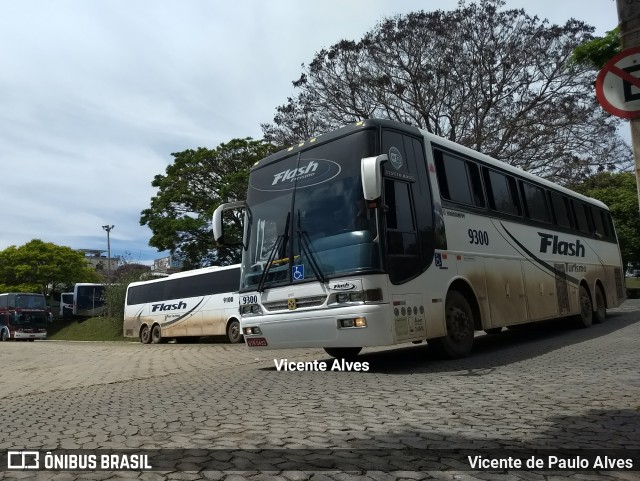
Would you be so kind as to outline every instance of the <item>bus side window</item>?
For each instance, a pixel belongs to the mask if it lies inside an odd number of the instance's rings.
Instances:
[[[493,170],[483,168],[483,172],[487,191],[487,196],[490,208],[495,211],[507,214],[520,216],[522,212],[518,195],[515,178]]]
[[[520,181],[522,196],[526,216],[533,220],[549,223],[550,221],[549,213],[546,200],[545,192],[542,188],[524,181]]]
[[[549,191],[550,202],[555,220],[556,225],[569,229],[573,228],[573,225],[570,206],[566,197],[553,191]]]
[[[575,201],[571,201],[572,210],[575,216],[577,229],[581,232],[586,233],[590,232],[585,211],[581,202]]]
[[[603,222],[602,212],[599,209],[593,208],[591,210],[593,215],[592,216],[595,231],[594,232],[597,237],[601,239],[610,238],[605,228],[605,224]]]
[[[611,240],[616,241],[615,229],[614,226],[612,218],[610,212],[606,212],[604,215],[605,218],[604,221],[608,228],[610,235]]]
[[[596,234],[596,229],[593,217],[592,210],[590,206],[586,204],[583,204],[584,213],[587,220],[587,224],[588,232],[592,234]],[[600,231],[600,235],[602,234]]]
[[[600,221],[603,227],[603,231],[605,236],[608,240],[615,240],[614,232],[613,231],[609,222],[608,221],[607,214],[605,211],[599,210],[599,213]]]
[[[437,174],[438,184],[442,195],[445,199],[464,204],[480,207],[485,207],[485,203],[482,188],[478,166],[476,164],[454,156],[434,148],[434,156]]]

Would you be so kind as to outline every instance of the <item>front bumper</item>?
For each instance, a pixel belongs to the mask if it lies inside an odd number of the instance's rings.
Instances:
[[[258,327],[262,333],[257,335],[245,334],[245,343],[254,350],[317,347],[358,347],[392,345],[395,341],[391,320],[393,315],[389,304],[366,304],[341,307],[286,312],[241,318],[241,326],[244,332],[244,327]],[[339,327],[341,319],[366,318],[366,327]],[[268,345],[249,346],[250,339],[264,339]]]

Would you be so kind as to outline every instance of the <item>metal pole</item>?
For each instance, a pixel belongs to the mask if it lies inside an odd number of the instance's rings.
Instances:
[[[110,252],[110,231],[116,226],[112,225],[105,225],[101,227],[107,232],[108,250],[108,262],[107,269],[108,275],[107,273],[108,282],[112,281],[111,280],[110,263],[111,259]]]
[[[622,0],[616,0],[620,32],[621,46],[623,50],[633,47],[640,46],[640,2],[636,1]],[[632,147],[634,159],[638,199],[640,205],[640,118],[635,118],[630,121]]]

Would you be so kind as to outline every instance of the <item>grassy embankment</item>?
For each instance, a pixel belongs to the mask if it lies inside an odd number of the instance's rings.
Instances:
[[[626,283],[626,287],[629,289],[640,289],[640,278],[631,277],[625,279]]]
[[[106,317],[96,317],[83,320],[67,320],[57,319],[48,325],[47,332],[48,330],[47,338],[53,340],[97,341],[135,341],[138,339],[132,338],[124,338],[122,335],[122,320]]]

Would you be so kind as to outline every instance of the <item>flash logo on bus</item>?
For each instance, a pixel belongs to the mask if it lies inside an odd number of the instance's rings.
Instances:
[[[288,301],[288,309],[290,310],[294,310],[297,308],[296,299],[294,298],[289,298]]]

